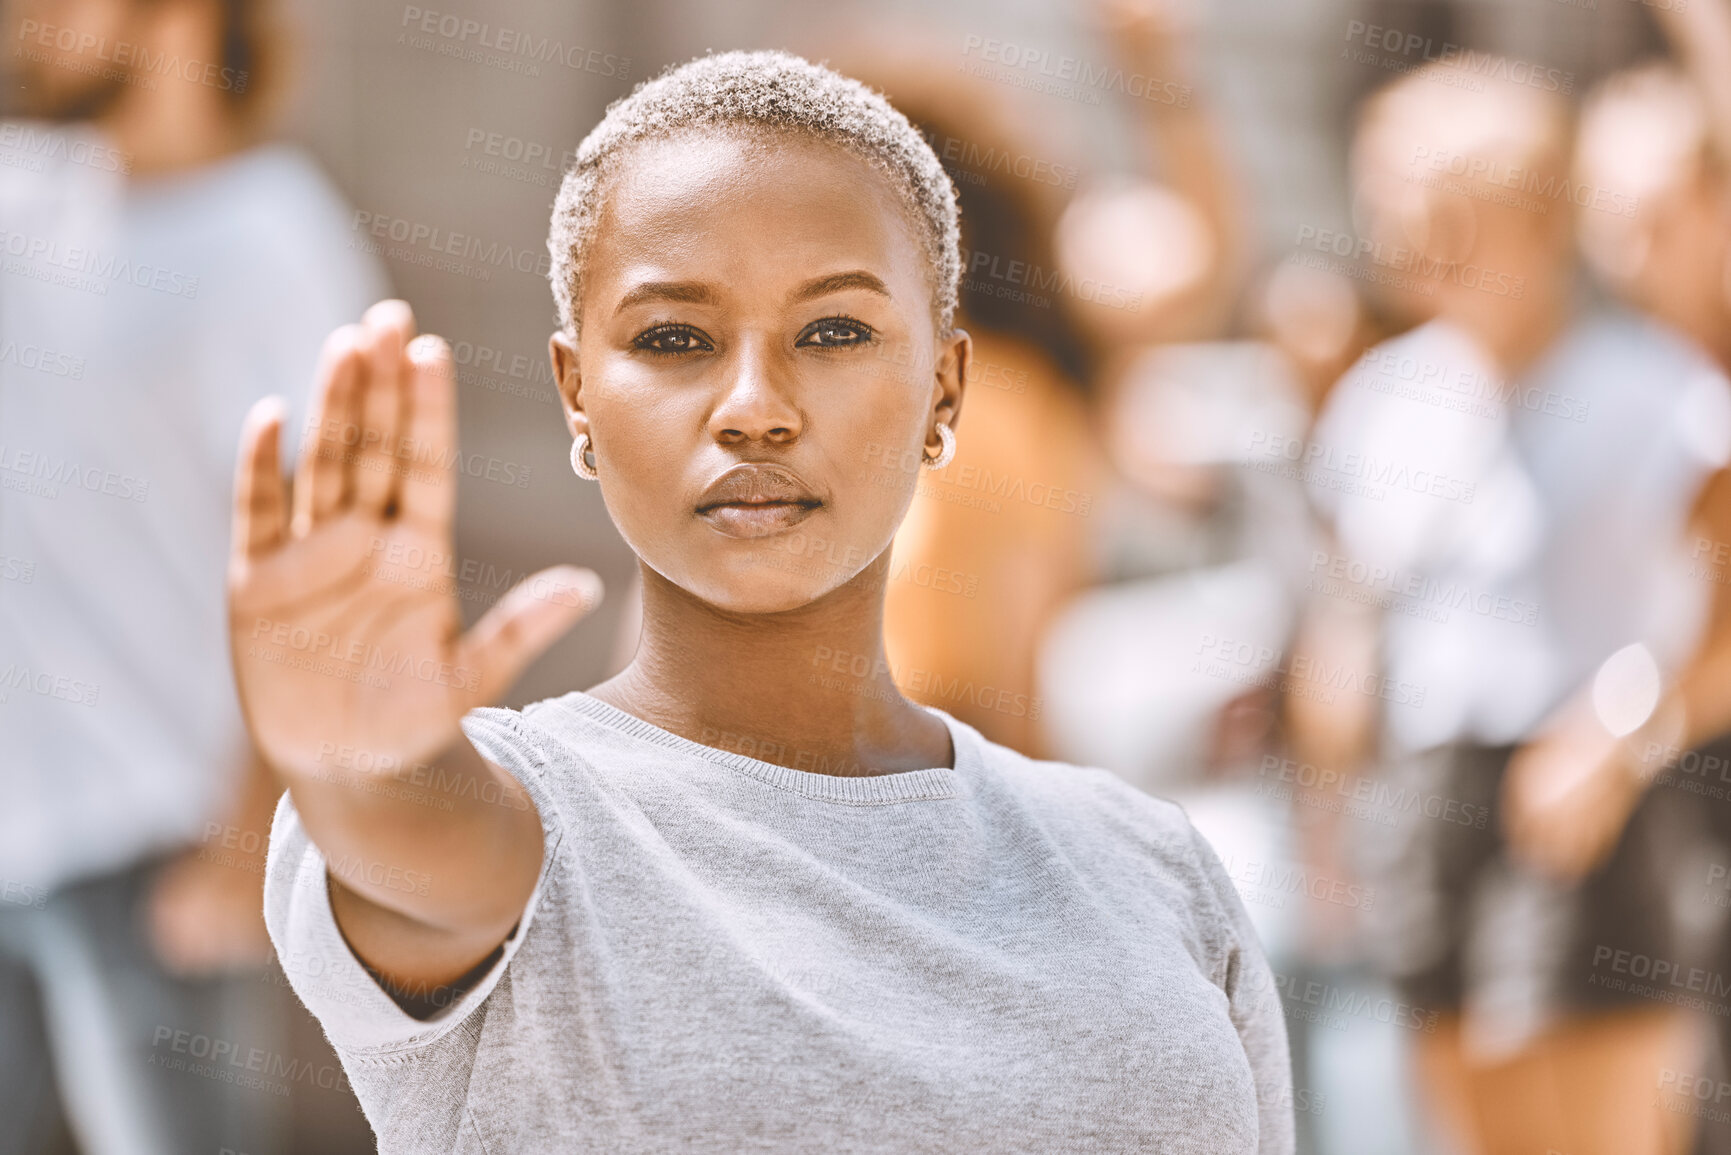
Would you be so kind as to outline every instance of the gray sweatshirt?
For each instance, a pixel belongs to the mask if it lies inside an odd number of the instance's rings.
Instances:
[[[1144,795],[1103,771],[1028,759],[935,709],[952,734],[955,767],[847,778],[782,767],[688,741],[578,692],[525,708],[474,710],[463,728],[479,751],[521,781],[542,820],[546,860],[536,889],[497,963],[429,1020],[412,1017],[373,980],[345,944],[329,907],[326,864],[285,795],[272,831],[265,899],[269,932],[293,987],[324,1026],[386,1155],[399,1153],[680,1152],[1099,1152],[1290,1153],[1294,1147],[1289,1059],[1279,996],[1242,905],[1214,854],[1176,805]]]

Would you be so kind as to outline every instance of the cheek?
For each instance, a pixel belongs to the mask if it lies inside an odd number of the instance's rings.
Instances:
[[[684,500],[689,486],[687,471],[695,450],[688,434],[694,419],[679,409],[674,398],[635,385],[628,377],[616,374],[589,379],[602,381],[601,387],[583,399],[601,477],[600,486],[610,512],[628,538],[660,528],[662,533],[678,511],[673,507]]]
[[[832,468],[838,496],[846,505],[845,516],[849,528],[860,537],[888,539],[908,507],[921,473],[921,450],[924,439],[924,410],[904,383],[885,384],[880,382],[862,387],[856,395],[860,403],[832,413],[821,436]]]

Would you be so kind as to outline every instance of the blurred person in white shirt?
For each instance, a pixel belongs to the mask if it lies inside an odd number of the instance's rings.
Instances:
[[[1630,211],[1581,214],[1581,244],[1596,277],[1627,309],[1608,330],[1622,339],[1581,349],[1578,359],[1605,362],[1637,344],[1664,351],[1672,369],[1625,364],[1625,394],[1604,398],[1600,441],[1587,456],[1619,463],[1593,486],[1582,476],[1570,550],[1557,552],[1552,569],[1608,607],[1576,631],[1575,672],[1591,675],[1595,655],[1626,645],[1560,712],[1545,741],[1533,746],[1513,784],[1515,842],[1566,879],[1602,871],[1640,837],[1643,817],[1656,808],[1686,809],[1702,828],[1681,851],[1671,902],[1685,916],[1674,961],[1701,976],[1724,973],[1730,927],[1709,873],[1731,853],[1731,804],[1722,795],[1731,753],[1731,572],[1726,565],[1731,525],[1731,385],[1731,186],[1726,151],[1731,125],[1713,97],[1720,78],[1702,74],[1703,56],[1731,54],[1731,20],[1706,5],[1693,15],[1675,14],[1663,21],[1688,69],[1655,62],[1613,76],[1590,97],[1583,116],[1577,166],[1581,186],[1616,191]],[[1719,981],[1698,983],[1718,1037],[1711,1077],[1721,1080],[1731,1040],[1725,1024],[1730,1010]],[[1720,1113],[1689,1110],[1701,1123],[1700,1150],[1731,1150],[1731,1131]],[[1661,1070],[1654,1082],[1686,1093],[1700,1085],[1693,1067],[1683,1064]],[[1536,464],[1567,469],[1580,456],[1540,442],[1530,452]],[[1602,435],[1640,423],[1649,430],[1641,449]]]
[[[1344,585],[1363,579],[1365,597],[1318,597],[1308,647],[1318,694],[1294,695],[1291,710],[1315,759],[1344,776],[1379,763],[1391,798],[1438,800],[1457,820],[1416,815],[1365,836],[1366,867],[1386,891],[1367,942],[1407,1002],[1437,1014],[1437,1028],[1416,1038],[1417,1069],[1430,1105],[1470,1149],[1623,1153],[1673,1150],[1682,1127],[1653,1095],[1653,1072],[1687,1065],[1693,1045],[1688,1014],[1600,975],[1602,955],[1686,956],[1674,898],[1696,822],[1673,798],[1655,798],[1622,828],[1608,828],[1572,789],[1625,735],[1665,712],[1637,717],[1593,693],[1643,663],[1653,682],[1685,665],[1699,620],[1677,610],[1667,576],[1698,496],[1724,458],[1731,393],[1709,360],[1674,334],[1626,315],[1576,314],[1573,296],[1575,206],[1588,216],[1624,206],[1580,197],[1571,165],[1570,110],[1557,95],[1487,76],[1470,88],[1447,65],[1426,67],[1372,98],[1354,149],[1360,217],[1381,262],[1405,277],[1398,287],[1430,320],[1369,352],[1337,387],[1298,461],[1333,530]]]
[[[232,687],[222,585],[228,530],[223,494],[243,414],[263,394],[302,398],[325,333],[387,290],[377,261],[350,244],[346,205],[308,156],[263,135],[279,77],[277,35],[264,4],[247,0],[17,0],[5,9],[12,105],[0,125],[0,594],[0,783],[0,1082],[1,1149],[29,1149],[53,1118],[53,1084],[78,1143],[91,1153],[273,1148],[265,1120],[284,1100],[169,1069],[176,1031],[280,1051],[258,976],[270,953],[261,918],[263,843],[277,788],[253,757]],[[45,1029],[54,1080],[30,1036]],[[220,975],[254,967],[246,981]]]

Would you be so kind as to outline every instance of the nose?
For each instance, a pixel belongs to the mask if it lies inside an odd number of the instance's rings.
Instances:
[[[731,446],[746,443],[777,445],[790,444],[801,434],[804,416],[796,402],[790,367],[780,363],[766,343],[748,340],[737,343],[726,367],[727,379],[725,387],[712,412],[709,423],[710,432],[719,444]]]

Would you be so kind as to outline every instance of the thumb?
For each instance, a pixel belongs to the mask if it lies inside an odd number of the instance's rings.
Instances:
[[[487,705],[500,698],[526,667],[601,601],[603,588],[600,578],[591,570],[562,564],[542,570],[520,581],[471,628],[459,642],[460,663],[480,673],[472,705]]]

